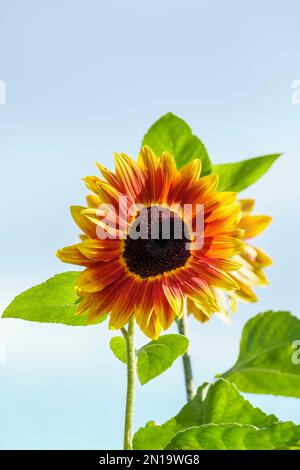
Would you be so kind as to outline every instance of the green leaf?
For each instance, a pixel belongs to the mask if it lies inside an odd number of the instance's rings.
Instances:
[[[287,396],[300,398],[300,364],[293,362],[293,357],[297,353],[294,342],[300,339],[300,320],[292,315],[288,312],[277,312],[270,311],[259,314],[246,323],[242,335],[239,356],[234,366],[222,376],[235,384],[242,392],[269,394]]]
[[[59,274],[52,277],[43,283],[33,287],[18,295],[4,311],[2,318],[11,318],[20,319],[37,322],[54,323],[60,323],[73,326],[84,326],[88,324],[86,316],[76,315],[80,299],[75,292],[75,283],[80,273],[72,271]],[[94,323],[99,323],[105,319],[102,318]]]
[[[158,340],[150,342],[137,351],[137,370],[139,379],[142,385],[159,375],[172,365],[175,360],[187,350],[188,345],[188,341],[186,337],[178,334],[168,334],[160,337]],[[126,350],[126,343],[124,337],[118,336],[110,339],[110,347],[116,357],[125,364],[127,363]]]
[[[197,158],[201,160],[202,164],[202,170],[201,175],[205,175],[211,173],[211,163],[205,146],[197,136],[193,135],[191,129],[185,121],[169,112],[156,121],[148,131],[144,137],[142,144],[151,147],[158,157],[163,151],[169,151],[175,158],[178,168],[180,168],[192,160]]]
[[[126,365],[127,360],[126,347],[126,343],[124,337],[118,336],[117,337],[113,337],[110,341],[110,347],[115,356],[122,362]]]
[[[219,379],[210,385],[206,384],[199,388],[194,399],[183,407],[179,414],[162,425],[157,425],[153,422],[149,422],[144,428],[140,428],[135,435],[133,443],[135,449],[151,449],[155,450],[164,449],[177,433],[192,427],[196,427],[211,424],[237,423],[245,425],[252,425],[258,428],[268,427],[278,419],[273,415],[268,415],[259,409],[254,407],[246,400],[242,397],[234,385],[223,379]]]
[[[282,154],[273,154],[249,159],[238,162],[213,165],[212,172],[213,174],[217,174],[219,177],[218,191],[230,191],[239,192],[251,185],[264,175],[273,164]]]
[[[161,425],[156,425],[154,421],[148,422],[145,427],[139,429],[135,434],[133,440],[133,450],[163,450],[174,437],[178,432],[182,431],[182,429],[176,422],[174,418]]]
[[[167,450],[277,450],[300,449],[300,427],[290,422],[280,423],[273,424],[267,428],[259,428],[249,425],[243,425],[234,423],[228,424],[210,424],[198,427],[191,428],[177,434],[166,447]]]
[[[138,353],[138,359],[137,364],[138,376],[141,384],[145,384],[150,380],[162,373],[172,365],[175,360],[187,350],[189,342],[185,336],[177,334],[162,335],[158,340],[150,342],[141,348]]]

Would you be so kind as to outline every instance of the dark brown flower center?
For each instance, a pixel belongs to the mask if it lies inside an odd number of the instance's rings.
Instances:
[[[123,256],[129,270],[143,278],[147,278],[151,276],[156,276],[183,266],[185,265],[190,256],[190,252],[187,246],[189,241],[187,228],[186,225],[178,215],[166,208],[162,208],[157,206],[151,206],[141,210],[135,220],[131,223],[128,236],[125,242],[125,246]]]

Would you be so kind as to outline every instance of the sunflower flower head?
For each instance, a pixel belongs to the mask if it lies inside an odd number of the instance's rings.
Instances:
[[[207,320],[213,313],[222,312],[222,295],[225,290],[232,296],[235,290],[242,294],[241,281],[236,274],[250,256],[248,245],[241,241],[247,229],[246,210],[237,202],[235,192],[217,192],[218,177],[214,175],[201,177],[201,160],[194,160],[177,170],[174,157],[166,151],[158,158],[148,146],[141,149],[137,162],[124,154],[115,154],[115,173],[101,165],[97,165],[102,177],[90,176],[83,179],[92,194],[87,197],[87,207],[75,206],[71,207],[71,214],[82,232],[80,243],[58,250],[57,255],[62,261],[86,267],[79,276],[76,286],[81,298],[78,314],[85,313],[91,320],[109,313],[111,329],[120,329],[134,316],[142,331],[151,338],[157,338],[162,329],[166,330],[176,318],[181,316],[185,306],[200,319],[204,316]],[[256,275],[263,277],[260,270],[262,252],[256,255]]]

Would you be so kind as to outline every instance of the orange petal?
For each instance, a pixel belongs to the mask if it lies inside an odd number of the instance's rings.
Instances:
[[[153,281],[147,280],[141,282],[140,289],[140,296],[139,301],[135,308],[135,315],[137,322],[142,330],[144,331],[147,327],[149,323],[151,315],[154,309],[153,294],[153,289],[154,285]]]
[[[104,296],[100,295],[97,293],[89,293],[84,296],[80,302],[79,307],[75,315],[87,315],[89,321],[93,321],[95,318],[99,318],[109,313],[110,307]]]
[[[172,308],[165,295],[164,291],[162,287],[162,278],[157,278],[159,279],[154,280],[153,295],[153,302],[156,316],[159,322],[165,331],[170,326],[174,320],[175,316],[175,312]]]
[[[182,315],[184,303],[184,296],[182,291],[178,285],[173,278],[173,276],[164,276],[162,280],[162,286],[164,294],[168,301],[172,310],[174,311],[176,316],[180,317]]]
[[[141,295],[138,304],[136,305],[135,316],[137,322],[140,328],[146,335],[152,339],[156,339],[158,338],[162,328],[156,311],[154,307],[154,292],[155,282],[151,281],[145,281],[141,283]]]
[[[160,183],[160,202],[167,202],[167,199],[171,185],[173,181],[176,176],[177,172],[175,160],[171,154],[167,152],[163,152],[159,160],[159,164],[158,179],[157,183]]]
[[[207,196],[213,193],[216,189],[218,182],[218,175],[209,175],[201,178],[195,181],[191,184],[182,184],[180,180],[177,186],[175,181],[175,187],[171,190],[170,197],[176,202],[180,202],[183,204],[200,204],[205,203]]]
[[[118,294],[120,287],[124,281],[124,278],[120,278],[114,283],[109,285],[101,291],[94,293],[84,293],[84,296],[80,303],[78,308],[77,315],[86,314],[88,315],[89,320],[93,320],[109,313],[115,304],[118,298]]]
[[[160,192],[160,185],[157,184],[158,164],[158,159],[155,155],[153,151],[148,146],[144,146],[141,150],[139,155],[138,160],[139,165],[142,170],[145,177],[145,186],[138,200],[140,202],[147,204],[157,202],[159,198]]]
[[[195,277],[193,270],[187,268],[186,270],[182,270],[173,274],[180,282],[181,287],[184,291],[185,295],[193,301],[202,305],[209,311],[214,312],[220,310],[216,299],[213,293],[208,284],[204,279]]]
[[[135,305],[139,298],[140,294],[140,286],[138,281],[133,277],[128,277],[121,285],[118,290],[118,295],[110,314],[110,320],[109,327],[113,329],[120,329],[126,325],[134,313]]]
[[[168,197],[168,203],[172,204],[175,202],[180,202],[183,194],[190,191],[190,190],[199,178],[201,169],[201,162],[199,159],[195,159],[187,164],[178,172],[176,177],[172,183]]]
[[[134,202],[141,191],[144,185],[144,176],[139,166],[135,161],[125,154],[121,153],[122,154],[115,153],[116,176],[120,186],[123,188],[123,192]]]
[[[213,266],[213,263],[209,264],[201,263],[202,262],[191,261],[190,264],[191,267],[194,271],[197,276],[201,277],[207,281],[208,285],[212,286],[219,287],[225,290],[233,290],[239,288],[233,277],[215,266]]]
[[[107,263],[103,262],[98,262],[81,272],[77,281],[77,286],[85,292],[96,292],[101,290],[118,279],[123,275],[125,275],[125,270],[119,259],[117,259]]]

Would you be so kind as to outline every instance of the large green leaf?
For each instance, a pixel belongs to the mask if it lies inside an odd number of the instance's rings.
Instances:
[[[73,326],[84,326],[88,324],[85,316],[78,316],[76,313],[80,299],[75,292],[75,283],[80,273],[72,271],[59,274],[52,277],[43,283],[33,287],[18,295],[4,311],[2,318],[14,318],[37,322],[54,323],[61,323]],[[93,323],[98,323],[104,319],[99,320]]]
[[[228,424],[210,424],[191,428],[177,434],[166,447],[167,450],[275,450],[300,449],[300,427],[290,422],[284,423],[275,423],[267,428],[259,428],[249,425],[243,425],[234,423]]]
[[[150,380],[159,375],[172,365],[175,360],[187,350],[189,342],[185,336],[177,334],[162,335],[158,340],[150,342],[141,348],[138,353],[138,359],[137,363],[138,375],[141,384],[145,384]]]
[[[236,364],[228,371],[221,375],[235,384],[239,390],[244,392],[268,394],[288,396],[300,398],[300,365],[292,362],[294,351],[293,342],[300,339],[300,320],[292,315],[288,312],[277,312],[269,311],[258,315],[253,318],[246,323],[242,335],[239,355]]]
[[[268,170],[279,157],[282,154],[273,154],[249,159],[238,162],[213,165],[212,173],[217,174],[219,177],[218,191],[232,191],[239,192],[243,190],[254,183],[265,174]]]
[[[151,147],[158,157],[163,151],[168,151],[175,157],[178,168],[180,168],[192,160],[197,158],[202,161],[202,175],[210,174],[211,168],[211,163],[206,148],[199,138],[193,134],[190,128],[186,122],[173,114],[169,112],[155,122],[145,135],[142,143]]]
[[[157,425],[153,422],[149,422],[145,427],[138,430],[134,437],[134,449],[151,449],[155,450],[164,449],[177,433],[192,427],[202,426],[208,424],[213,424],[236,423],[244,425],[252,425],[258,428],[268,427],[278,419],[273,415],[267,415],[259,409],[254,407],[240,395],[236,387],[229,382],[223,379],[219,379],[210,385],[206,384],[199,388],[194,399],[183,407],[179,414],[162,425]]]
[[[126,343],[124,337],[118,336],[114,337],[110,340],[110,347],[114,354],[119,360],[125,364],[127,363]]]

